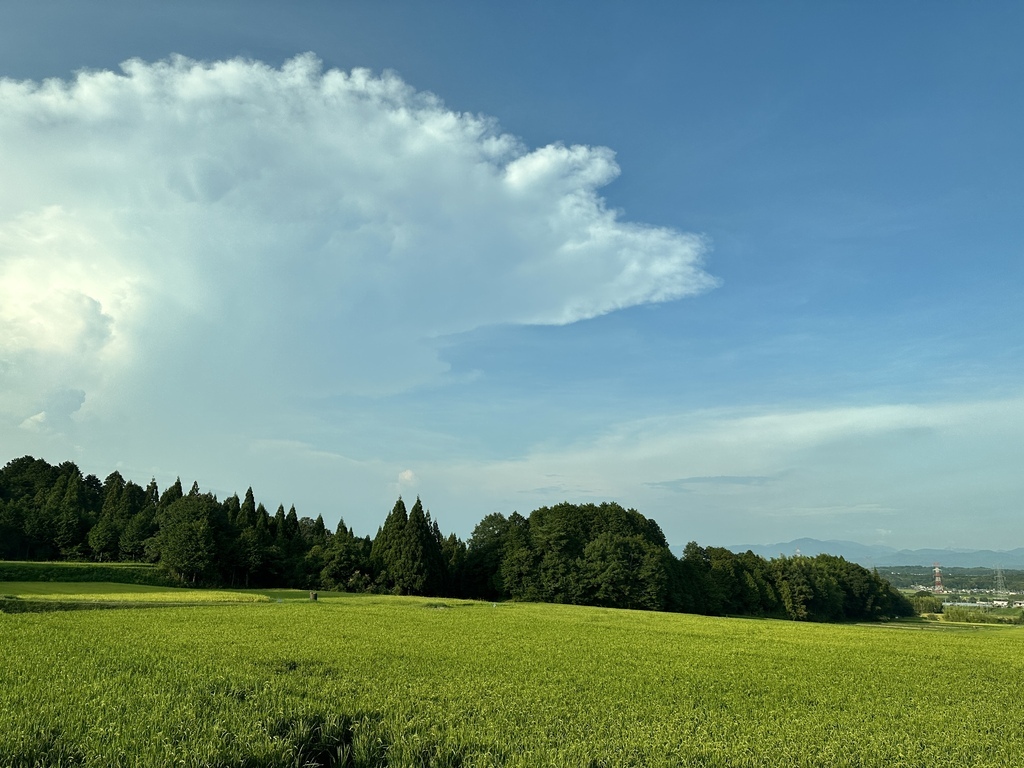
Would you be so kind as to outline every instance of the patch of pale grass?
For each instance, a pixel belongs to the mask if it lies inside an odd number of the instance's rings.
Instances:
[[[114,602],[137,603],[243,603],[270,602],[270,598],[265,596],[224,591],[204,590],[174,590],[174,591],[129,593],[119,592],[86,594],[78,593],[35,595],[32,599],[65,602]]]

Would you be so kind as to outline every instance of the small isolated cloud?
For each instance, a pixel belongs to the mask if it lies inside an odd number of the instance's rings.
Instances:
[[[22,429],[31,432],[40,432],[46,429],[47,415],[44,410],[27,418],[18,426]]]
[[[626,307],[696,294],[716,284],[700,265],[707,245],[700,236],[624,220],[598,194],[620,172],[611,150],[601,147],[553,145],[532,149],[501,131],[493,119],[449,110],[437,97],[416,91],[397,76],[323,70],[314,55],[302,55],[277,68],[241,59],[203,64],[180,57],[160,62],[128,61],[120,72],[84,71],[70,81],[0,82],[0,273],[0,412],[18,423],[38,412],[33,393],[60,387],[83,389],[89,396],[85,412],[97,417],[131,405],[138,410],[217,411],[235,418],[270,412],[299,398],[349,393],[380,394],[405,390],[445,373],[434,347],[439,337],[500,323],[563,325]]]
[[[85,392],[81,390],[64,389],[51,392],[43,401],[44,409],[20,422],[20,428],[31,432],[63,432],[69,427],[73,414],[79,411],[85,401]]]
[[[401,486],[409,486],[413,485],[417,482],[417,478],[414,472],[409,469],[407,469],[400,472],[398,476],[398,481]]]

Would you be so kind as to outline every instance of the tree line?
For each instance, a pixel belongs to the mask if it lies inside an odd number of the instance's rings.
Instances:
[[[249,488],[241,499],[236,493],[222,501],[193,484],[186,493],[179,479],[161,492],[153,479],[145,488],[113,472],[102,481],[68,461],[55,466],[28,456],[10,461],[0,472],[0,559],[154,562],[184,584],[238,587],[288,587],[503,600],[507,599],[720,615],[762,616],[817,621],[868,620],[912,614],[912,605],[876,573],[837,556],[771,558],[689,543],[680,558],[673,554],[657,522],[616,503],[558,505],[536,509],[528,515],[492,513],[481,519],[466,542],[452,534],[445,536],[418,497],[410,509],[400,497],[374,537],[360,537],[341,520],[332,533],[319,515],[315,520],[280,505],[272,516]]]

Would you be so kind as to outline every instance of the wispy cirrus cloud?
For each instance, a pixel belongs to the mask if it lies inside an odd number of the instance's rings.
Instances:
[[[687,492],[693,486],[761,486],[777,478],[768,476],[732,475],[717,475],[715,476],[701,476],[678,478],[677,479],[644,483],[645,486],[679,492]]]
[[[733,530],[733,537],[770,541],[809,535],[859,537],[881,527],[909,536],[928,526],[932,513],[958,520],[964,536],[971,533],[969,509],[1006,517],[1008,530],[1023,531],[1013,513],[1024,484],[1013,471],[1019,456],[1019,435],[1024,426],[1024,398],[989,401],[884,405],[796,410],[764,408],[725,409],[675,414],[608,425],[604,431],[565,445],[540,447],[516,458],[498,461],[425,463],[419,469],[425,485],[452,498],[450,506],[459,506],[459,487],[471,487],[473,495],[500,500],[496,509],[506,511],[524,503],[535,506],[563,501],[598,501],[614,499],[657,519],[671,541],[708,540],[708,531]],[[552,486],[552,472],[567,482]],[[947,522],[943,535],[958,528]]]

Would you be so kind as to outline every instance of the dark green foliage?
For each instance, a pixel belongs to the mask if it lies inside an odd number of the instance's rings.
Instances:
[[[171,503],[164,512],[164,520],[159,533],[161,565],[183,581],[194,584],[208,581],[213,574],[216,553],[215,527],[214,518],[216,502],[210,495],[190,494]]]
[[[180,477],[178,477],[175,482],[165,490],[159,499],[158,507],[161,511],[179,499],[183,498],[184,495]]]
[[[334,590],[363,591],[372,581],[371,548],[369,540],[356,538],[351,530],[341,520],[336,531],[324,551],[324,564],[320,572],[321,582],[325,588]]]
[[[552,507],[544,507],[534,511],[527,520],[515,513],[508,519],[491,516],[478,527],[467,551],[467,566],[471,587],[517,599],[636,608],[663,609],[667,607],[674,563],[663,534],[658,526],[634,510],[627,510],[614,503],[576,505],[565,503]]]
[[[506,517],[499,513],[493,513],[486,516],[476,526],[466,546],[464,565],[464,586],[468,594],[488,599],[498,599],[504,592],[501,569],[505,550],[507,535],[510,523]]]
[[[69,462],[61,468],[71,465],[61,473],[61,479],[54,488],[47,500],[49,518],[55,521],[54,542],[63,558],[68,559],[84,559],[89,553],[87,538],[91,525],[94,521],[90,512],[90,504],[81,474],[76,467]]]
[[[443,561],[443,567],[446,578],[441,594],[457,597],[466,597],[467,592],[465,571],[466,567],[467,545],[463,542],[453,533],[441,541],[441,553]]]
[[[26,508],[24,500],[6,501],[0,498],[0,559],[15,559],[26,555],[26,537],[25,530]]]
[[[654,545],[639,535],[623,535],[605,531],[586,545],[581,565],[579,602],[609,607],[664,610],[668,583],[668,569],[665,554],[667,550]]]
[[[328,542],[329,538],[322,516],[318,515],[317,519],[313,520],[308,517],[303,517],[298,520],[298,526],[299,534],[305,546],[310,547],[317,545],[326,546]]]
[[[249,528],[254,527],[256,522],[256,505],[252,488],[250,486],[246,492],[244,500],[241,504],[236,519],[236,527],[242,530]]]
[[[377,586],[383,590],[394,590],[407,580],[404,571],[406,567],[401,550],[404,539],[404,532],[408,519],[408,513],[403,500],[400,496],[373,541],[371,552],[371,563],[376,579]]]
[[[104,513],[88,533],[88,543],[95,559],[99,561],[117,560],[121,533],[117,522],[112,513]]]
[[[616,503],[559,505],[538,508],[527,517],[493,513],[481,520],[466,544],[453,534],[445,537],[418,497],[409,512],[399,497],[374,539],[357,537],[341,520],[332,535],[321,518],[300,517],[294,506],[279,505],[273,518],[248,488],[243,499],[233,494],[222,503],[193,483],[186,495],[179,479],[161,494],[154,479],[145,489],[114,472],[101,482],[69,461],[57,466],[25,456],[0,468],[0,559],[158,562],[166,576],[188,584],[377,591],[399,594],[525,600],[723,615],[769,616],[812,621],[868,620],[913,614],[913,605],[876,573],[829,555],[765,560],[753,554],[688,543],[681,559],[673,556],[658,523]]]
[[[443,555],[439,531],[423,508],[421,501],[418,497],[411,511],[407,512],[404,501],[399,498],[373,543],[371,550],[371,564],[376,578],[375,583],[379,589],[397,594],[422,595],[440,595],[447,579],[446,561]]]
[[[908,601],[875,573],[842,558],[824,554],[813,557],[781,557],[770,561],[775,583],[785,615],[790,619],[820,621],[867,620],[912,615],[913,608]]]
[[[129,561],[142,561],[145,556],[145,543],[156,533],[155,518],[155,508],[147,506],[132,516],[124,527],[119,538],[118,547],[121,559]]]
[[[928,591],[919,591],[914,596],[909,599],[915,614],[936,613],[943,613],[943,598]]]
[[[420,499],[418,497],[409,513],[407,522],[404,529],[400,547],[400,556],[404,562],[401,571],[401,582],[395,581],[402,594],[421,595],[440,595],[446,580],[446,564],[442,554],[440,533],[436,525],[432,524],[429,513],[425,513]]]
[[[168,586],[177,583],[154,565],[82,563],[20,562],[0,561],[0,581],[20,581],[106,582],[158,586]]]
[[[240,501],[237,494],[233,494],[223,502],[224,509],[227,519],[228,524],[233,527],[235,527],[237,523],[237,519],[240,511]]]

